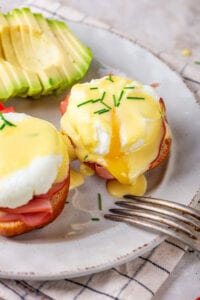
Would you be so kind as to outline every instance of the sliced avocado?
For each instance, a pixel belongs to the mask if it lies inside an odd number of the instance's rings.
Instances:
[[[48,20],[49,25],[52,31],[62,46],[64,55],[67,57],[68,64],[68,68],[70,68],[72,81],[73,82],[77,81],[84,76],[87,71],[92,59],[92,54],[89,48],[85,47],[71,32],[66,24],[63,22],[55,20]]]
[[[0,97],[1,101],[6,100],[7,100],[7,98],[13,97],[22,93],[26,92],[28,89],[28,84],[26,79],[20,69],[16,70],[18,69],[12,65],[5,60],[1,58],[0,59],[0,74],[1,80],[3,84],[7,90],[7,95],[3,95],[3,91],[4,90],[0,89]]]
[[[0,94],[0,98],[1,100],[5,100],[10,97],[17,95],[23,91],[23,92],[27,90],[28,88],[28,83],[23,73],[20,68],[16,67],[12,64],[8,62],[11,61],[18,65],[18,63],[17,59],[13,50],[11,38],[10,36],[9,25],[4,15],[0,14],[0,46],[1,44],[0,51],[0,65],[1,63],[0,73],[3,83],[4,81],[3,86],[8,89],[10,90],[5,95],[4,90],[2,86],[1,87]]]
[[[4,69],[4,67],[0,59],[0,74],[1,78],[0,83],[0,99],[3,101],[8,98],[12,96],[13,94],[13,85],[11,80],[7,74]]]
[[[28,58],[25,50],[24,49],[23,41],[21,33],[20,28],[11,14],[7,14],[5,17],[8,22],[9,26],[9,31],[11,44],[6,43],[6,41],[2,42],[2,46],[5,48],[4,52],[6,56],[9,51],[8,48],[10,46],[12,50],[12,56],[6,57],[8,61],[15,66],[21,69],[24,75],[27,80],[29,88],[27,92],[23,95],[21,95],[25,97],[27,96],[31,96],[39,94],[41,94],[42,88],[42,86],[36,74],[27,70],[24,67]]]
[[[52,41],[40,30],[32,20],[32,15],[29,10],[25,9],[14,9],[12,12],[12,16],[15,18],[16,24],[20,26],[22,36],[24,43],[25,51],[29,60],[26,61],[26,66],[27,70],[35,72],[38,76],[43,87],[43,91],[42,94],[45,95],[51,93],[51,91],[59,87],[62,83],[62,79],[55,65],[55,63],[59,60],[60,56],[60,51],[56,47]]]
[[[5,100],[16,95],[23,97],[31,96],[35,98],[52,93],[58,94],[64,89],[80,79],[84,76],[90,64],[92,57],[90,50],[81,43],[71,32],[65,23],[58,21],[45,19],[41,14],[34,14],[26,7],[21,9],[16,9],[4,15],[0,13],[0,74],[2,78],[0,85],[0,98]]]
[[[40,27],[40,28],[55,44],[59,49],[61,54],[63,52],[62,45],[61,45],[56,37],[51,30],[49,26],[48,21],[44,18],[42,14],[34,14],[34,18],[37,22]],[[63,79],[63,84],[60,88],[60,92],[61,91],[70,85],[71,82],[70,73],[68,69],[68,62],[63,57],[63,63],[58,65],[57,66],[58,69]]]
[[[13,48],[16,54],[17,59],[20,66],[24,73],[27,78],[29,85],[29,89],[27,93],[27,94],[21,96],[27,97],[25,96],[34,96],[41,95],[43,88],[37,74],[30,69],[29,66],[31,67],[31,59],[30,54],[26,47],[29,46],[30,49],[30,44],[26,44],[29,43],[28,36],[28,32],[27,27],[23,28],[23,30],[21,30],[20,26],[14,15],[10,14],[9,12],[6,16],[6,18],[10,26],[10,32]]]

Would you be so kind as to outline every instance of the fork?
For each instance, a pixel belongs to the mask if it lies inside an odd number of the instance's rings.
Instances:
[[[104,217],[109,220],[125,222],[129,223],[134,224],[140,227],[143,227],[161,232],[169,236],[173,237],[189,246],[195,250],[200,251],[200,210],[195,209],[187,206],[170,201],[161,199],[141,196],[127,195],[122,196],[125,200],[115,202],[116,205],[123,208],[113,208],[109,210],[113,214],[105,214]]]

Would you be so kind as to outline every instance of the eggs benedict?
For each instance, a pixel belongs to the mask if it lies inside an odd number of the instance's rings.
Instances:
[[[69,186],[69,161],[66,143],[66,137],[56,130],[54,126],[47,121],[32,117],[23,113],[8,112],[4,113],[0,112],[0,117],[0,211],[0,234],[6,236],[13,236],[24,233],[48,224],[54,220],[61,212],[64,206],[68,192]]]
[[[144,172],[155,167],[163,161],[169,153],[171,141],[171,135],[169,126],[166,119],[166,114],[164,102],[157,94],[152,86],[143,85],[139,82],[111,75],[102,78],[93,80],[87,83],[77,84],[72,88],[70,94],[61,105],[61,110],[65,112],[61,120],[61,127],[63,131],[71,140],[76,155],[79,160],[94,169],[97,175],[109,180],[107,187],[110,193],[116,196],[121,196],[126,193],[131,193],[139,195],[144,194],[147,184],[144,176]]]

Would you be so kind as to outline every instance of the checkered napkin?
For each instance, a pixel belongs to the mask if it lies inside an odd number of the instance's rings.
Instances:
[[[186,247],[176,241],[170,239],[165,241],[154,249],[149,252],[126,264],[106,271],[82,277],[70,279],[66,279],[55,281],[30,281],[8,280],[0,280],[0,299],[6,299],[16,300],[23,299],[27,300],[36,299],[57,299],[74,300],[79,299],[83,300],[94,299],[119,299],[121,300],[136,299],[148,300],[153,298],[155,294],[170,274],[182,257],[186,251]],[[65,20],[88,23],[105,28],[107,25],[89,17],[78,11],[54,1],[40,0],[32,1],[15,1],[15,7],[18,3],[30,7],[35,11],[41,12],[47,17],[56,17]],[[4,4],[8,7],[9,1],[8,0]]]

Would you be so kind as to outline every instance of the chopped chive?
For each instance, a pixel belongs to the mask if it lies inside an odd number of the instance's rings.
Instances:
[[[98,206],[99,210],[102,210],[102,200],[101,195],[102,194],[98,193]]]
[[[0,130],[2,130],[6,125],[4,122],[0,127]]]
[[[118,100],[117,107],[119,107],[120,103],[124,93],[123,89],[120,93]]]
[[[104,91],[101,98],[101,101],[103,101],[105,97],[106,93],[105,91]]]
[[[102,104],[110,110],[112,108],[110,106],[103,102],[101,102]]]
[[[84,159],[85,161],[88,157],[88,155],[85,155]]]
[[[2,121],[2,125],[0,126],[0,130],[2,130],[7,124],[7,126],[11,126],[16,127],[16,125],[12,123],[5,118],[1,112],[0,114],[0,118]]]
[[[193,63],[200,65],[200,61],[196,61]]]
[[[88,100],[84,102],[78,104],[77,107],[79,107],[86,104],[91,103],[93,103],[93,100],[91,99],[89,100]]]
[[[8,125],[10,126],[14,126],[15,128],[16,125],[10,122],[6,119],[5,118],[3,115],[4,114],[0,114],[1,119]]]
[[[134,89],[136,87],[134,86],[128,86],[124,87],[124,89]]]
[[[116,97],[113,93],[112,98],[113,96],[114,106],[116,107],[117,106],[117,102]]]
[[[127,99],[132,100],[145,100],[145,98],[143,97],[134,97],[128,96]]]
[[[68,204],[71,202],[67,201],[64,203]]]
[[[90,90],[97,90],[99,88],[97,87],[91,87]]]
[[[95,111],[94,114],[102,114],[109,111],[111,109],[100,109],[102,110]]]
[[[96,99],[92,100],[92,103],[95,103],[101,101],[101,98]]]
[[[112,82],[114,82],[114,80],[112,78],[112,74],[109,74],[107,78],[105,79],[108,80]]]
[[[100,221],[100,219],[98,218],[91,218],[92,221]]]

